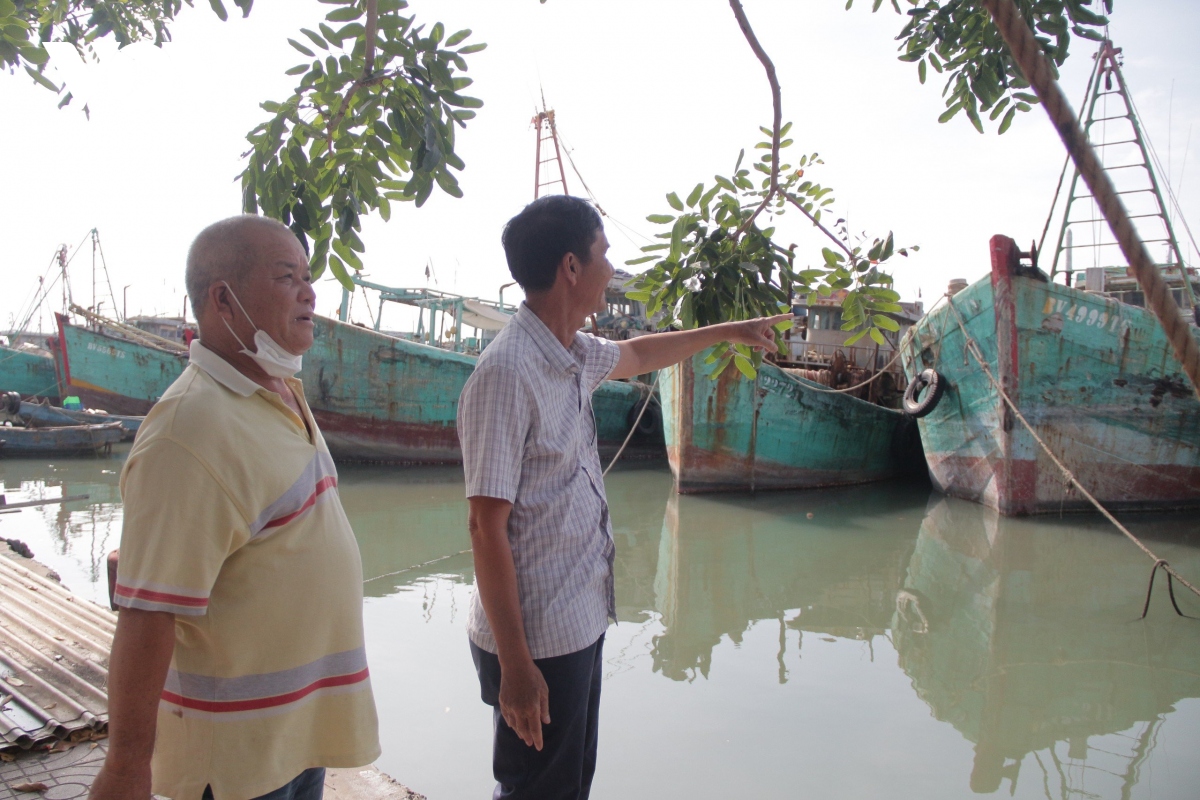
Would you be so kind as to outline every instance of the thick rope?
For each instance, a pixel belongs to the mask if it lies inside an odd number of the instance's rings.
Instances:
[[[947,304],[954,314],[965,339],[969,351],[981,368],[1001,398],[1067,480],[1109,521],[1155,563],[1155,568],[1161,567],[1168,575],[1173,577],[1200,598],[1200,590],[1189,582],[1173,568],[1148,548],[1110,513],[1079,481],[1073,473],[1055,454],[1037,433],[1005,391],[990,369],[976,341],[967,330],[965,323],[951,298]]]
[[[1126,211],[1061,89],[1055,80],[1053,68],[1042,52],[1032,32],[1012,0],[983,0],[1018,65],[1048,113],[1076,166],[1100,208],[1130,266],[1130,270],[1143,292],[1148,306],[1158,319],[1196,394],[1200,399],[1200,349],[1179,308],[1136,232]]]
[[[830,393],[847,393],[861,388],[870,384],[876,380],[887,371],[890,367],[894,365],[901,355],[901,351],[898,347],[893,358],[870,378],[856,385],[843,388],[824,387],[806,378],[805,389]]]
[[[650,405],[662,374],[662,370],[658,370],[654,380],[638,414],[624,441],[606,469],[602,472],[602,479],[606,477],[623,453],[637,429],[646,410]]]

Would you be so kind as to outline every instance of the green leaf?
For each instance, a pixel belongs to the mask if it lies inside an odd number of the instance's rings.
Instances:
[[[484,43],[477,43],[459,49],[457,52],[462,55],[470,54],[484,50],[488,46]]]
[[[1017,109],[1015,105],[1006,113],[998,129],[998,134],[1004,134],[1009,128],[1014,120]]]
[[[715,381],[724,371],[732,360],[733,356],[734,355],[730,354],[722,358],[720,362],[713,372],[709,374],[709,379]]]
[[[350,5],[333,11],[326,15],[326,20],[330,22],[350,22],[359,19],[363,14],[363,9],[354,5]]]
[[[659,214],[651,214],[646,217],[647,221],[656,224],[669,224],[674,221],[675,217],[671,215]]]
[[[923,85],[926,81],[927,71],[926,60],[921,60],[918,65],[918,72],[919,82]]]
[[[881,314],[873,314],[872,319],[875,326],[893,332],[898,332],[900,328],[899,323],[892,318]]]
[[[666,195],[666,199],[669,205],[677,211],[683,212],[684,206],[682,202],[679,198],[676,193],[673,192]]]
[[[733,358],[734,365],[743,376],[750,380],[754,380],[757,373],[749,359],[740,354],[736,354]]]
[[[297,50],[308,57],[315,57],[315,53],[307,47],[301,44],[292,38],[288,38],[287,42]]]
[[[879,346],[886,346],[886,341],[882,334],[878,328],[873,327],[869,329],[870,336]]]
[[[703,192],[704,187],[703,183],[698,183],[687,197],[686,203],[689,208],[694,208],[697,204]]]
[[[954,117],[962,107],[962,103],[956,103],[950,107],[938,117],[938,122],[944,124]]]
[[[38,83],[44,87],[56,93],[60,91],[59,87],[52,82],[39,72],[25,65],[25,71]]]
[[[470,29],[464,29],[455,33],[448,38],[445,43],[445,47],[454,47],[470,36],[472,32]]]
[[[227,21],[228,17],[228,14],[221,0],[209,0],[212,9],[221,21]]]
[[[863,338],[867,333],[867,329],[862,329],[845,340],[846,341],[842,344],[847,347],[851,346]]]

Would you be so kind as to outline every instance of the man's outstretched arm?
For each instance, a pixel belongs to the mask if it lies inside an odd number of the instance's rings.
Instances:
[[[151,796],[151,758],[154,746],[159,702],[175,645],[175,615],[170,613],[124,608],[119,613],[110,659],[108,687],[109,703],[109,752],[89,794],[90,800],[148,800]]]
[[[542,724],[550,724],[548,687],[528,648],[521,611],[514,563],[508,539],[508,521],[513,505],[506,500],[482,496],[469,497],[469,525],[479,597],[496,641],[501,670],[500,709],[506,722],[526,744],[540,751],[543,745]]]
[[[776,316],[744,321],[724,323],[683,331],[671,331],[639,337],[617,343],[621,351],[620,358],[609,378],[615,379],[634,377],[675,364],[707,348],[724,341],[769,351],[776,347],[773,326],[793,318],[791,313]]]

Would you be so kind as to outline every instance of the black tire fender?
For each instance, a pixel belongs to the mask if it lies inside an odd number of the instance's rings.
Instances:
[[[662,427],[661,411],[652,397],[634,404],[628,413],[626,423],[628,427],[633,427],[636,420],[637,426],[634,436],[648,439],[661,435]],[[648,402],[650,406],[641,417],[640,421],[637,421],[643,406]]]
[[[903,398],[903,409],[905,413],[914,418],[920,418],[926,416],[934,410],[944,394],[947,382],[945,376],[931,368],[922,371],[909,383]]]

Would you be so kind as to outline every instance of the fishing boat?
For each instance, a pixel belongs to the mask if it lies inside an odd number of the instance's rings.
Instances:
[[[86,324],[74,324],[66,314],[56,314],[58,330],[56,357],[64,390],[69,395],[79,397],[84,407],[103,409],[111,413],[134,416],[145,415],[187,365],[187,347],[182,343],[163,338],[115,320],[107,319],[79,307],[72,307],[72,311],[86,319]]]
[[[457,399],[478,358],[474,355],[407,339],[316,315],[313,347],[305,356],[299,377],[305,383],[307,398],[333,456],[338,460],[386,463],[458,463],[461,459],[456,430]],[[59,317],[61,361],[70,392],[79,396],[84,404],[126,414],[145,413],[188,365],[182,346],[174,347],[134,333],[111,319],[87,326],[73,324],[65,317]],[[606,381],[593,397],[600,447],[606,455],[620,446],[650,391],[641,383]]]
[[[728,368],[714,380],[710,377],[717,364],[708,364],[704,353],[664,370],[660,384],[664,430],[668,458],[679,493],[811,488],[870,482],[903,476],[921,461],[913,423],[903,412],[841,392],[803,376],[816,370],[786,370],[764,360],[753,381]]]
[[[0,342],[0,392],[17,392],[24,398],[58,401],[60,394],[53,358],[49,351],[32,343],[24,342],[15,346]]]
[[[1143,306],[1143,297],[1121,263],[1113,265],[1114,241],[1096,236],[1090,197],[1072,179],[1050,274],[1039,269],[1037,244],[1023,253],[1009,236],[992,237],[990,275],[945,298],[907,337],[901,358],[908,378],[932,383],[923,400],[919,427],[931,479],[942,493],[979,502],[1011,516],[1091,508],[1089,501],[1073,490],[1037,439],[1041,440],[1099,502],[1112,509],[1172,509],[1200,505],[1200,405],[1156,317]],[[1127,151],[1105,158],[1116,158],[1121,169],[1117,189],[1143,204],[1130,210],[1138,219],[1143,240],[1165,253],[1159,269],[1186,317],[1195,320],[1197,271],[1184,263],[1118,63],[1119,50],[1104,42],[1088,90],[1086,131],[1103,121]],[[1104,113],[1099,99],[1109,96],[1126,114]],[[1081,254],[1090,255],[1093,265],[1076,268]],[[976,363],[976,347],[995,380]],[[1017,409],[1015,413],[1001,398],[1001,387]],[[1111,130],[1122,119],[1128,123],[1122,131]]]
[[[116,422],[121,424],[124,435],[123,440],[132,442],[145,416],[120,415],[94,411],[67,409],[51,405],[48,401],[36,402],[23,401],[20,405],[18,414],[30,427],[43,427],[66,426],[83,424],[94,425]]]
[[[314,344],[304,359],[303,378],[308,400],[332,454],[337,459],[397,463],[458,463],[461,459],[456,427],[458,398],[477,361],[476,356],[414,342],[318,315],[315,319]],[[648,388],[639,383],[607,381],[592,396],[601,450],[607,452],[620,446],[630,428],[638,407],[648,396]]]
[[[48,456],[105,455],[111,451],[112,445],[123,440],[124,432],[119,421],[101,425],[78,425],[42,428],[7,426],[0,427],[0,452],[4,457],[37,458]]]

